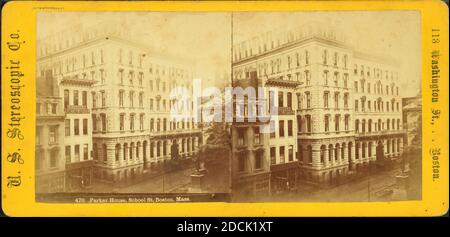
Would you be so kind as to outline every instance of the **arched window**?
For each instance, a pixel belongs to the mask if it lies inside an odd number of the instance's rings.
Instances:
[[[330,163],[333,159],[333,149],[334,151],[333,146],[331,143],[329,146],[329,151],[328,149],[329,155],[328,161],[329,159]]]
[[[358,133],[359,131],[359,121],[357,118],[355,121],[355,132]]]
[[[362,145],[362,158],[366,158],[366,152],[367,144],[364,142]]]
[[[136,149],[136,158],[139,158],[140,154],[140,153],[139,150],[140,152],[141,143],[139,142],[137,142]]]
[[[135,147],[135,145],[133,141],[130,145],[129,154],[129,158],[131,161],[134,157],[133,154]]]
[[[150,145],[150,157],[153,158],[154,156],[154,142],[151,142]]]
[[[340,144],[336,144],[335,146],[334,157],[336,161],[338,160],[340,156],[339,151],[340,153]]]
[[[362,133],[365,133],[366,122],[365,118],[364,120],[363,118],[361,127]]]
[[[126,142],[123,147],[123,160],[127,160],[128,152],[128,145]]]
[[[163,144],[163,156],[166,156],[167,154],[167,141],[164,141]]]
[[[103,155],[104,161],[107,161],[107,145],[105,144],[103,144]]]
[[[352,158],[352,153],[353,145],[351,141],[348,145],[348,159],[351,160]]]
[[[358,142],[356,143],[355,152],[355,159],[359,159],[359,155],[360,143]]]
[[[310,145],[308,145],[308,159],[309,163],[312,163],[313,158],[312,155],[312,146]]]
[[[308,90],[306,93],[305,91],[306,102],[306,106],[307,108],[311,108],[311,102],[312,104],[311,99],[311,94]]]
[[[120,144],[116,144],[115,149],[115,161],[119,161],[120,153],[121,146]]]
[[[322,145],[320,151],[320,159],[321,163],[323,163],[325,159],[326,146],[324,145]]]
[[[392,153],[395,153],[396,151],[395,147],[396,149],[396,140],[394,139],[393,138],[391,142],[392,146]]]
[[[157,153],[156,156],[159,157],[161,156],[161,149],[160,151],[161,146],[161,142],[159,141],[158,140],[156,147],[157,152],[155,153]]]

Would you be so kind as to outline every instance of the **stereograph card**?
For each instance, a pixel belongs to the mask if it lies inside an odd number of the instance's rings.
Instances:
[[[9,216],[432,216],[441,215],[448,211],[448,8],[441,1],[422,1],[230,2],[213,1],[179,2],[106,2],[12,1],[4,6],[2,15],[2,209]]]

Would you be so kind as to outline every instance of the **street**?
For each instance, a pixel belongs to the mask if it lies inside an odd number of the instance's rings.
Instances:
[[[98,181],[94,182],[92,190],[94,190],[98,193],[183,193],[190,192],[191,180],[190,175],[194,173],[195,168],[190,166],[176,170],[152,176],[142,178],[142,180],[124,186],[120,186],[112,184],[103,183]],[[217,165],[211,167],[206,173],[204,179],[204,189],[201,191],[213,193],[228,193],[230,186],[229,169]]]
[[[128,185],[119,187],[116,185],[102,182],[98,181],[94,181],[93,187],[90,189],[95,190],[95,193],[167,193],[171,192],[175,189],[188,185],[190,182],[190,175],[193,173],[194,169],[193,167],[185,167],[185,168],[153,176],[145,177],[144,179]]]
[[[379,173],[368,176],[362,177],[358,180],[354,180],[344,184],[330,188],[302,189],[295,193],[290,193],[280,196],[272,197],[272,201],[278,201],[315,202],[351,202],[374,201],[379,201],[381,197],[378,195],[386,189],[390,189],[394,187],[396,182],[395,175],[399,173],[399,170],[392,170]]]
[[[194,172],[194,168],[189,167],[182,169],[178,170],[159,175],[150,179],[147,179],[135,184],[131,185],[127,187],[120,188],[115,190],[115,192],[120,193],[168,193],[175,189],[186,185],[190,183],[190,175]]]

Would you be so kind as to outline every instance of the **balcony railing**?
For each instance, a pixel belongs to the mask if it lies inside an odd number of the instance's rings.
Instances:
[[[362,131],[355,133],[358,135],[356,136],[363,137],[377,136],[386,135],[394,135],[406,133],[406,130],[402,129],[398,130],[389,130],[375,131],[367,132],[369,131],[364,132],[360,132]]]
[[[184,129],[178,128],[179,129],[165,130],[150,130],[150,135],[154,136],[167,135],[184,135],[193,133],[197,133],[201,132],[201,128],[188,128]]]
[[[276,108],[278,109],[278,115],[294,115],[294,112],[291,107],[280,107]]]
[[[68,114],[88,114],[90,113],[90,109],[86,107],[82,106],[67,106],[65,109],[65,113]]]

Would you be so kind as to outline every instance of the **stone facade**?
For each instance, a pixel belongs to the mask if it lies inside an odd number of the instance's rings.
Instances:
[[[191,158],[197,151],[201,136],[201,131],[191,118],[193,107],[190,102],[192,98],[192,81],[194,74],[188,65],[180,60],[159,55],[149,50],[147,46],[135,42],[126,37],[126,30],[119,26],[103,25],[90,28],[76,27],[70,31],[50,36],[39,40],[38,47],[37,74],[50,70],[57,79],[62,94],[68,98],[65,114],[72,131],[76,119],[80,124],[80,135],[66,136],[65,145],[73,147],[81,145],[81,150],[87,146],[89,155],[78,159],[76,155],[66,155],[67,161],[75,162],[90,160],[95,164],[95,178],[115,182],[141,173],[155,165],[174,158]],[[174,119],[173,113],[175,106],[183,109],[176,112],[189,118]],[[171,97],[171,93],[177,89],[182,90],[183,97]],[[74,97],[79,97],[79,102],[74,104]],[[172,151],[180,152],[176,156]],[[71,148],[71,154],[76,151]],[[85,128],[85,121],[89,122]],[[88,131],[84,134],[83,128]]]

